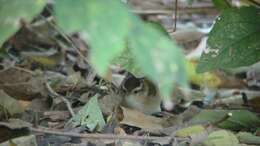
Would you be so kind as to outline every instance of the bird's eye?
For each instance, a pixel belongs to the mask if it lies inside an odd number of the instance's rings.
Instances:
[[[133,93],[136,94],[140,91],[137,90],[133,90]]]

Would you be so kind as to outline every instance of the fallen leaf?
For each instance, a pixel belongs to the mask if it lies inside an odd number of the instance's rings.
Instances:
[[[187,137],[193,135],[199,134],[205,132],[205,130],[206,130],[204,126],[200,125],[196,125],[188,127],[178,130],[176,133],[176,136],[179,137]]]
[[[238,140],[234,134],[228,131],[224,130],[221,130],[213,132],[209,135],[208,139],[203,142],[204,145],[207,146],[237,146],[239,145],[239,141]]]
[[[7,122],[0,122],[0,142],[3,142],[7,140],[21,136],[24,136],[29,134],[30,132],[28,128],[29,127],[31,127],[31,124],[28,123],[18,119],[9,119],[7,124]]]
[[[36,97],[47,96],[47,91],[44,85],[45,82],[43,77],[40,75],[30,71],[31,70],[26,70],[21,68],[15,67],[11,68],[9,68],[5,70],[0,71],[0,89],[2,89],[8,94],[13,97],[17,99],[24,100],[30,100]]]
[[[0,105],[0,118],[1,116],[1,115],[10,114],[11,116],[15,114],[19,114],[23,112],[24,110],[23,108],[18,101],[11,97],[2,90],[0,90],[0,96],[1,100]]]
[[[227,119],[219,124],[217,125],[221,128],[229,129],[233,130],[250,129],[254,128],[259,127],[260,123],[260,119],[253,113],[249,111],[245,110],[219,110],[213,109],[215,110],[203,110],[198,114],[194,117],[192,119],[190,122],[193,124],[198,124],[213,123],[220,120],[221,119],[228,113],[232,113],[232,116]]]
[[[119,106],[120,106],[122,100],[122,96],[114,94],[110,95],[106,95],[101,98],[98,100],[100,108],[101,108],[103,114],[106,115],[111,115],[114,111],[115,108]]]
[[[87,104],[85,104],[79,112],[73,117],[72,118],[69,122],[70,123],[75,127],[78,126],[83,126],[88,127],[90,131],[92,131],[96,129],[99,131],[105,126],[105,122],[100,108],[98,104],[97,96],[93,97],[92,97]]]
[[[245,132],[240,132],[236,135],[240,142],[243,143],[255,145],[260,145],[260,137],[252,134],[253,133]]]
[[[124,107],[121,107],[123,113],[123,117],[122,121],[119,122],[122,124],[124,124],[140,128],[147,131],[151,132],[158,131],[163,129],[162,122],[163,124],[163,119],[147,115],[143,114],[143,113],[136,110],[129,109]]]
[[[27,135],[29,136],[24,136],[20,137],[10,140],[6,141],[8,142],[0,143],[0,146],[37,146],[36,137],[35,135]]]

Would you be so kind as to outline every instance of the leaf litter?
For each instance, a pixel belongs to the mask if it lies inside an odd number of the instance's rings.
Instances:
[[[250,144],[259,145],[259,128],[260,124],[259,113],[259,94],[253,94],[251,88],[259,90],[259,84],[253,84],[247,85],[247,78],[234,78],[239,72],[231,74],[213,73],[220,83],[210,85],[195,74],[190,77],[191,87],[188,91],[178,87],[173,94],[174,108],[169,111],[162,107],[162,112],[146,114],[123,104],[125,98],[131,95],[142,98],[140,95],[152,96],[155,89],[149,86],[148,91],[143,91],[146,79],[140,71],[139,66],[134,66],[132,60],[127,55],[120,59],[127,68],[111,66],[105,78],[98,76],[89,63],[89,56],[90,48],[77,32],[69,35],[58,29],[50,12],[51,7],[47,6],[41,14],[34,21],[23,26],[10,38],[3,44],[4,53],[0,53],[1,57],[0,66],[0,95],[2,99],[0,106],[0,125],[1,145],[25,145],[29,143],[33,146],[40,145],[90,144],[95,145],[158,145],[179,145],[185,142],[191,145],[199,144],[208,145],[243,145]],[[200,42],[207,37],[205,33],[201,33],[198,29],[204,29],[208,22],[212,24],[217,12],[211,8],[206,20],[194,21],[205,16],[200,12],[187,17],[184,7],[193,8],[184,2],[180,2],[179,13],[184,18],[179,18],[177,32],[170,32],[172,27],[172,19],[168,12],[172,10],[168,5],[174,1],[167,1],[129,0],[128,2],[136,13],[147,20],[155,20],[161,23],[182,48],[186,55],[201,48],[197,48]],[[208,2],[196,2],[200,7],[213,6]],[[187,18],[192,26],[184,25]],[[204,102],[209,95],[213,96],[209,101]],[[227,87],[226,80],[233,84]],[[258,83],[258,78],[250,77]],[[198,60],[192,57],[188,60]],[[194,83],[199,77],[200,81]],[[213,51],[218,54],[218,49]],[[260,74],[256,70],[254,74]],[[137,72],[138,76],[132,75]],[[207,46],[203,45],[205,51]]]

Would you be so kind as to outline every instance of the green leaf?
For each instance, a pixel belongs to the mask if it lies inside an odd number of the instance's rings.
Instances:
[[[142,71],[140,67],[136,62],[133,56],[133,55],[130,50],[128,46],[121,54],[113,59],[112,64],[119,66],[131,73],[137,77],[144,77],[144,73]]]
[[[57,19],[62,28],[68,32],[83,31],[82,35],[85,40],[90,44],[91,48],[91,57],[90,55],[91,62],[98,73],[102,75],[106,73],[108,66],[113,58],[117,55],[121,53],[125,47],[125,40],[130,28],[131,24],[131,16],[129,12],[123,4],[123,3],[117,0],[79,0],[75,1],[67,0],[57,0],[56,7],[55,9],[56,13]]]
[[[171,36],[170,35],[164,27],[158,22],[156,22],[150,21],[145,24],[149,25],[155,29],[158,29],[156,30],[160,31],[160,33],[164,35],[170,39],[171,39]]]
[[[225,10],[226,9],[231,8],[229,2],[226,0],[212,0],[213,3],[218,10]]]
[[[250,129],[252,128],[253,129],[260,126],[260,120],[254,113],[244,110],[203,110],[191,120],[191,123],[196,124],[206,123],[209,122],[213,123],[220,120],[228,113],[232,113],[232,116],[219,124],[217,125],[221,128],[229,129],[233,130]]]
[[[250,65],[259,61],[260,57],[260,40],[259,42],[260,34],[260,10],[253,7],[243,7],[239,9],[236,8],[224,10],[222,14],[218,17],[214,26],[212,30],[209,35],[208,42],[208,48],[203,53],[198,66],[197,71],[199,72],[203,72],[219,68],[225,69],[226,68],[232,68]]]
[[[244,132],[240,132],[235,136],[237,136],[240,142],[243,143],[251,144],[260,145],[260,137],[252,134],[253,133]]]
[[[135,60],[135,59],[132,53],[131,52],[129,47],[127,47],[120,55],[114,58],[112,63],[119,66],[135,75],[137,77],[144,77],[144,74],[142,70],[138,64]],[[171,38],[169,34],[162,25],[157,22],[149,22],[145,24],[147,24],[161,32],[164,35],[169,38]]]
[[[176,136],[179,137],[187,137],[198,134],[202,133],[206,131],[205,127],[204,127],[201,125],[194,125],[189,127],[188,127],[181,129],[180,128],[177,132],[176,130]]]
[[[11,97],[2,90],[0,90],[0,96],[1,100],[0,107],[0,115],[3,115],[7,113],[11,115],[17,114],[21,114],[24,110],[18,101]]]
[[[184,57],[179,47],[171,40],[160,31],[151,26],[146,24],[147,25],[142,25],[135,28],[131,33],[129,37],[130,49],[136,61],[143,71],[148,77],[154,81],[159,84],[159,88],[162,95],[166,98],[170,97],[171,92],[175,81],[181,85],[186,85],[186,74],[184,62]]]
[[[217,130],[219,131],[215,131],[209,134],[208,138],[203,142],[203,145],[208,146],[238,146],[239,144],[239,142],[235,135],[229,131],[223,130]]]
[[[26,22],[31,22],[34,17],[41,12],[44,6],[45,6],[46,0],[27,0],[23,1],[19,0],[0,0],[0,47],[1,47],[4,42],[13,34],[19,29],[20,25],[20,21],[22,20]]]
[[[71,123],[75,126],[85,126],[87,127],[92,131],[97,128],[98,131],[102,130],[105,124],[101,110],[98,103],[97,97],[95,96],[96,97],[92,97],[88,102],[69,122],[70,123]]]
[[[162,94],[169,96],[173,86],[173,82],[183,85],[186,83],[186,76],[184,62],[184,57],[180,49],[162,32],[149,25],[143,25],[143,22],[138,19],[132,14],[126,8],[119,0],[87,0],[89,1],[81,0],[74,1],[68,0],[57,0],[55,8],[57,19],[62,28],[68,31],[68,32],[81,31],[84,39],[87,40],[91,47],[91,55],[90,53],[91,62],[99,74],[104,75],[108,66],[114,57],[118,56],[126,46],[125,46],[128,42],[130,45],[130,59],[133,55],[133,60],[138,64],[137,66],[143,70],[144,74],[154,81],[160,84],[159,88],[160,88]]]

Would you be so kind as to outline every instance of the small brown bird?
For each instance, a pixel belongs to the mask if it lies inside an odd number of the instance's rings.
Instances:
[[[127,91],[126,95],[123,100],[123,106],[137,110],[146,114],[151,114],[156,113],[161,111],[160,105],[161,103],[161,99],[159,95],[157,87],[149,80],[145,78],[129,78],[131,79],[126,79],[123,87],[125,91]]]

